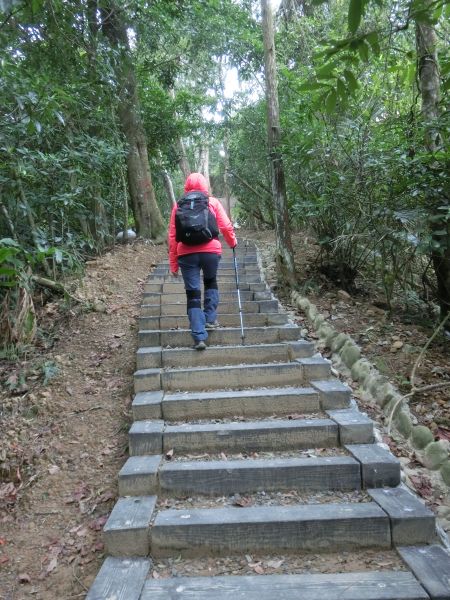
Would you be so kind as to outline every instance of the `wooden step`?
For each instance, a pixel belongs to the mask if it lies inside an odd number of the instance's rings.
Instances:
[[[165,394],[162,399],[162,413],[165,421],[208,419],[234,417],[238,416],[245,417],[269,417],[273,415],[282,416],[320,411],[320,405],[318,395],[313,388],[291,387],[285,388],[270,388],[236,391],[200,392]]]
[[[103,533],[103,537],[107,553],[112,556],[147,556],[149,552],[149,537],[148,533],[156,502],[156,496],[136,496],[132,497],[120,498],[114,507],[104,527]]]
[[[186,329],[189,327],[187,314],[175,316],[143,316],[139,318],[139,330],[145,330],[176,329]],[[244,319],[244,327],[262,327],[274,325],[283,325],[289,322],[288,314],[276,312],[274,313],[246,313]],[[220,327],[240,327],[240,317],[238,313],[230,314],[219,313]]]
[[[361,548],[391,548],[391,536],[389,518],[375,502],[359,503],[339,503],[239,508],[163,510],[157,513],[151,532],[151,556],[213,556],[239,553],[300,551],[304,552],[329,551],[342,551]]]
[[[166,272],[153,272],[148,279],[148,283],[167,282],[175,283],[179,282],[179,278],[171,276],[168,271]],[[243,283],[261,283],[262,279],[261,275],[257,269],[253,271],[239,273],[239,281]],[[219,271],[217,275],[217,280],[219,284],[219,288],[222,282],[235,282],[235,275],[234,270],[231,268],[222,272]]]
[[[177,453],[189,453],[203,451],[244,451],[249,452],[261,450],[288,450],[298,448],[329,447],[335,447],[339,445],[338,436],[338,428],[335,422],[330,419],[313,419],[283,420],[272,420],[241,422],[170,425],[165,427],[163,438],[163,448],[164,452],[174,449]]]
[[[167,391],[201,391],[217,389],[234,389],[257,388],[264,386],[297,386],[319,378],[323,379],[330,376],[331,370],[329,361],[317,358],[306,358],[287,363],[272,363],[249,365],[235,365],[220,367],[199,367],[195,370],[189,369],[176,369],[161,371],[157,369],[147,369],[135,371],[135,392],[163,389]]]
[[[129,441],[130,455],[137,456],[156,454],[173,450],[178,454],[216,451],[247,452],[267,450],[274,451],[291,450],[297,448],[327,447],[331,448],[339,446],[339,433],[337,424],[330,419],[305,419],[291,420],[273,419],[260,421],[170,425],[164,426],[162,421],[136,421],[131,427],[129,433]]]
[[[137,369],[161,367],[166,368],[176,368],[221,365],[232,365],[261,362],[265,363],[276,362],[284,362],[300,358],[312,357],[314,350],[314,343],[303,340],[298,341],[269,344],[245,345],[228,345],[225,351],[224,346],[208,346],[207,352],[200,352],[194,351],[190,348],[174,348],[142,347],[137,350]]]
[[[232,493],[243,493],[298,490],[302,492],[343,491],[359,490],[361,486],[361,476],[358,462],[350,456],[335,456],[296,458],[244,459],[222,460],[163,461],[161,455],[130,456],[119,473],[119,492],[121,496],[142,496],[151,495],[184,496],[193,494],[200,495],[228,495]]]
[[[431,543],[436,539],[435,517],[433,512],[414,494],[410,492],[407,488],[401,486],[394,488],[385,488],[369,489],[368,493],[380,506],[389,517],[391,522],[392,538],[393,545],[407,545]]]
[[[186,299],[182,302],[177,303],[149,304],[142,304],[141,309],[142,316],[186,316]],[[260,301],[243,301],[241,305],[243,313],[268,313],[277,312],[279,308],[278,300],[264,300]],[[231,314],[240,312],[237,300],[232,302],[220,302],[219,307],[219,318],[221,313]]]
[[[144,558],[123,558],[107,557],[103,563],[102,566],[89,590],[85,600],[139,600],[151,565],[151,560]]]
[[[191,461],[167,462],[162,465],[159,474],[160,492],[170,496],[182,496],[194,494],[215,495],[228,495],[232,493],[248,493],[260,491],[284,491],[297,490],[305,492],[313,492],[334,490],[347,491],[360,489],[360,471],[358,462],[351,457],[343,456],[331,456],[333,457],[303,458],[254,459],[210,461]]]
[[[299,327],[292,324],[281,326],[259,327],[245,327],[245,341],[246,345],[264,344],[299,340],[301,336]],[[140,347],[162,346],[179,347],[192,347],[193,339],[190,330],[186,329],[183,330],[162,330],[156,331],[146,330],[138,332],[138,342]],[[242,333],[240,328],[219,328],[217,329],[208,330],[208,344],[216,346],[223,345],[242,345]]]
[[[143,303],[147,304],[178,303],[186,303],[186,294],[184,290],[183,291],[167,293],[149,292],[144,292],[143,297]],[[268,300],[272,299],[272,293],[269,291],[262,291],[242,290],[240,292],[241,302],[245,301],[260,300]],[[223,291],[219,289],[220,299],[223,302],[238,302],[238,292],[235,290],[229,290]]]
[[[165,282],[153,282],[144,284],[144,292],[163,293],[185,293],[184,282],[182,280],[177,283]],[[239,289],[243,291],[245,290],[260,291],[258,292],[270,290],[265,282],[257,283],[239,283]],[[221,293],[227,291],[236,291],[236,283],[231,281],[229,282],[221,282],[219,290]]]
[[[432,600],[446,600],[450,599],[450,553],[441,546],[435,545],[430,546],[407,546],[398,548],[398,552],[427,592]]]
[[[386,571],[381,572],[371,571],[362,572],[323,574],[231,576],[203,577],[179,577],[167,579],[147,579],[140,600],[275,600],[429,600],[429,596],[410,572]]]

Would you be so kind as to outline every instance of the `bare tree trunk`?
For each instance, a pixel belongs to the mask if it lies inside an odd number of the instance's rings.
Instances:
[[[178,154],[178,159],[180,168],[185,180],[190,175],[191,171],[184,144],[183,140],[180,137],[176,142],[176,147]]]
[[[230,219],[231,219],[231,195],[229,181],[229,163],[228,140],[228,136],[227,132],[225,132],[223,144],[224,150],[224,181],[225,209]]]
[[[14,224],[7,208],[2,199],[0,194],[0,208],[3,214],[13,239],[17,241],[19,241],[18,240],[15,229]],[[1,190],[0,188],[0,192],[1,194]]]
[[[288,214],[286,188],[282,158],[280,148],[280,130],[279,111],[275,54],[273,14],[270,0],[261,0],[263,33],[264,39],[265,73],[267,114],[268,145],[271,173],[277,247],[277,262],[280,279],[285,283],[294,287],[296,283],[296,276]]]
[[[123,238],[123,242],[126,244],[128,241],[128,221],[129,217],[128,194],[128,188],[126,184],[125,178],[122,168],[121,170],[121,178],[123,190],[124,198],[124,217]]]
[[[416,37],[418,76],[422,101],[422,116],[425,122],[426,129],[425,146],[428,152],[433,154],[442,148],[442,140],[438,130],[436,122],[439,116],[440,82],[439,70],[436,41],[437,42],[435,27],[424,22],[416,22]],[[431,234],[434,246],[431,255],[437,280],[438,298],[442,321],[450,314],[450,224],[446,219],[446,211],[440,210],[444,202],[441,196],[435,195],[428,198],[429,205]],[[450,323],[446,322],[446,329],[450,332]],[[430,169],[434,168],[431,162]],[[436,178],[440,176],[436,173]]]
[[[184,143],[181,137],[178,137],[175,144],[176,149],[178,157],[178,163],[181,171],[185,180],[187,178],[191,172],[191,171]],[[169,91],[169,95],[173,101],[175,98],[175,91],[172,87]]]
[[[119,100],[118,115],[122,131],[128,144],[127,166],[128,170],[128,180],[131,203],[137,229],[137,234],[146,238],[156,238],[164,231],[164,223],[155,196],[148,159],[147,144],[144,128],[140,115],[140,105],[138,95],[136,79],[130,53],[127,35],[127,25],[117,4],[113,2],[106,2],[102,10],[102,30],[112,44],[120,53],[120,60],[116,72],[119,85]]]
[[[162,159],[160,154],[159,159],[159,165],[161,170],[162,178],[163,176],[163,181],[166,191],[170,206],[173,206],[177,204],[176,198],[174,192],[172,181],[170,175],[163,165]]]
[[[209,147],[207,143],[202,143],[199,153],[199,157],[198,172],[204,175],[205,179],[206,179],[209,191],[211,192],[210,180],[209,171]]]

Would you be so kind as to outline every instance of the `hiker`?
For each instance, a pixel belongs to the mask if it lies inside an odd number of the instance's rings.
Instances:
[[[205,350],[208,336],[207,329],[218,328],[217,311],[219,300],[217,280],[217,271],[222,251],[221,241],[217,238],[220,230],[230,248],[236,247],[237,242],[233,227],[219,200],[209,195],[208,185],[204,176],[199,173],[191,173],[186,180],[184,188],[185,194],[172,209],[168,235],[170,272],[174,276],[178,276],[178,271],[181,267],[187,299],[187,312],[195,350]],[[201,308],[201,292],[200,271],[203,271],[204,293],[204,309]]]

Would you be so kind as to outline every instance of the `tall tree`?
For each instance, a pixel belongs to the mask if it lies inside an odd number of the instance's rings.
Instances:
[[[164,229],[164,223],[156,200],[148,157],[147,142],[144,127],[141,119],[136,77],[132,60],[127,33],[127,24],[125,12],[116,3],[107,1],[101,4],[101,29],[118,53],[115,70],[119,88],[119,98],[118,115],[122,130],[128,144],[127,163],[130,197],[138,235],[148,238],[156,238],[161,235]]]
[[[271,171],[272,194],[274,206],[277,250],[277,265],[281,280],[292,286],[296,284],[296,276],[288,212],[285,178],[281,151],[280,146],[281,141],[279,109],[275,55],[274,24],[273,13],[270,0],[261,0],[264,51],[267,115],[267,131],[269,156]]]
[[[428,18],[424,19],[421,13],[416,21],[416,38],[418,78],[422,103],[421,111],[425,126],[425,147],[432,157],[443,147],[443,141],[438,126],[438,120],[440,116],[440,79],[437,48],[437,35],[432,19],[430,4],[429,0],[426,4],[428,11]],[[433,194],[428,198],[433,245],[432,252],[432,260],[437,280],[438,298],[442,321],[450,315],[450,222],[449,217],[450,205],[443,198],[441,194]],[[432,159],[429,168],[433,171],[438,164]],[[447,319],[446,330],[450,335],[450,324]],[[438,172],[434,176],[439,177]]]

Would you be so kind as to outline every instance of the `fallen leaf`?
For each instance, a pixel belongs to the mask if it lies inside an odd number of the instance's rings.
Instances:
[[[54,557],[49,563],[46,569],[46,573],[48,574],[52,572],[56,567],[58,562],[57,557]]]
[[[98,531],[102,530],[108,518],[108,516],[107,515],[103,515],[99,517],[90,522],[89,525],[90,528],[96,531]]]
[[[233,500],[233,504],[234,506],[243,507],[247,507],[253,504],[251,498],[248,498],[239,496],[235,496]]]
[[[152,575],[153,578],[155,579],[159,579],[160,577],[159,573],[157,571],[153,570]]]
[[[104,551],[103,550],[104,548],[104,544],[101,542],[99,542],[95,544],[93,548],[94,552]]]
[[[10,560],[8,556],[4,555],[0,557],[0,564],[4,564]]]
[[[438,426],[436,432],[437,437],[440,439],[449,440],[450,442],[450,429],[447,428],[442,426]]]
[[[174,449],[170,449],[170,450],[166,452],[165,456],[167,460],[171,460],[174,454]]]
[[[107,491],[100,496],[99,499],[100,502],[106,502],[110,500],[114,500],[116,497],[115,493],[111,491]]]
[[[271,560],[266,563],[267,565],[267,567],[277,569],[282,565],[284,561],[281,559],[279,560]]]
[[[433,491],[431,484],[431,480],[426,476],[422,474],[417,475],[412,475],[409,477],[414,486],[416,490],[422,497],[426,498],[431,496]]]
[[[26,573],[22,573],[18,575],[18,579],[19,583],[25,584],[26,583],[31,583],[31,579],[29,575]]]

